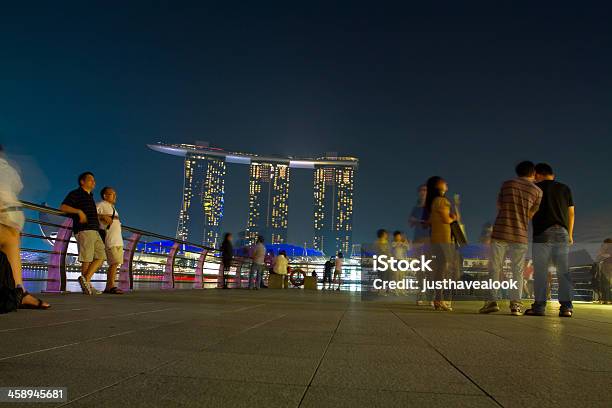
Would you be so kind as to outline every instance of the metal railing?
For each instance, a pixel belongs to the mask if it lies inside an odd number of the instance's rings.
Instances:
[[[123,262],[118,271],[117,286],[124,291],[149,288],[153,289],[196,288],[219,287],[223,281],[223,272],[218,249],[188,242],[122,224],[124,247]],[[80,291],[77,281],[80,271],[76,241],[72,236],[72,218],[57,209],[28,202],[22,202],[23,209],[26,214],[26,223],[22,233],[22,259],[25,281],[31,291],[57,292]],[[229,271],[225,277],[228,287],[239,288],[248,285],[248,273],[251,263],[249,258],[235,256]],[[100,286],[106,281],[106,273],[108,268],[105,263],[92,278],[92,284]]]
[[[117,287],[125,291],[137,289],[211,288],[220,287],[224,279],[219,250],[136,228],[122,225],[124,248],[123,262],[118,271]],[[30,291],[62,292],[81,291],[77,281],[80,271],[76,241],[72,236],[72,218],[57,209],[28,202],[21,202],[26,216],[26,224],[22,234],[22,259],[25,281]],[[233,262],[225,278],[229,288],[243,288],[248,286],[249,272],[252,262],[248,257],[234,256]],[[590,264],[571,267],[576,286],[576,299],[588,301],[594,297],[589,275]],[[291,269],[299,269],[309,277],[315,271],[320,286],[323,276],[324,261],[298,257],[290,261]],[[342,276],[343,290],[361,290],[361,264],[352,265],[344,264]],[[108,266],[104,264],[92,278],[92,283],[101,289],[105,281]],[[472,275],[486,275],[486,259],[482,265],[469,268]],[[552,279],[552,294],[556,294],[556,279]]]

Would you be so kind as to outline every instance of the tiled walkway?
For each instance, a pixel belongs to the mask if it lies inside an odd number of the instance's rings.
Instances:
[[[551,306],[548,317],[513,317],[504,310],[494,315],[477,315],[478,302],[456,303],[453,313],[436,312],[393,297],[374,302],[362,301],[358,294],[288,290],[204,290],[194,291],[140,292],[122,296],[45,295],[54,307],[47,311],[21,311],[0,317],[0,386],[67,386],[69,407],[239,407],[374,407],[501,407],[611,407],[612,399],[612,306],[578,305],[573,319],[559,319]]]

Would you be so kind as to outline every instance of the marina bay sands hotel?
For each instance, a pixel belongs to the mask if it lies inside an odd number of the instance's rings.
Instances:
[[[268,156],[227,151],[211,147],[204,141],[195,144],[165,144],[161,143],[148,145],[152,150],[167,154],[184,157],[184,183],[182,201],[178,222],[177,239],[217,247],[220,243],[221,225],[224,209],[225,176],[228,163],[249,165],[249,214],[244,237],[249,245],[254,243],[258,235],[262,235],[268,243],[287,243],[290,179],[292,169],[313,169],[313,247],[333,256],[338,250],[348,254],[352,246],[352,233],[354,178],[359,159],[352,157],[339,157],[333,153],[317,159]]]

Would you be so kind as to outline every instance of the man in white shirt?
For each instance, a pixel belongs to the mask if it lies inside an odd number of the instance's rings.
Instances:
[[[121,224],[118,213],[115,208],[116,198],[116,193],[114,189],[110,187],[104,187],[100,193],[103,200],[97,204],[97,211],[99,215],[100,225],[100,230],[105,232],[104,242],[108,266],[106,287],[103,293],[110,294],[123,294],[122,290],[115,286],[115,279],[118,267],[123,263],[123,241],[121,228]]]

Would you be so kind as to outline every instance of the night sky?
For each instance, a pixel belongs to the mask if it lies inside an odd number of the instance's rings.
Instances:
[[[514,166],[519,160],[548,161],[575,193],[578,241],[612,236],[612,177],[610,169],[612,133],[612,12],[604,3],[570,2],[424,2],[314,3],[218,2],[194,5],[182,2],[43,2],[5,2],[0,14],[0,142],[21,167],[26,188],[21,198],[58,206],[66,192],[76,186],[76,174],[88,169],[97,174],[98,186],[113,185],[119,193],[118,208],[125,224],[174,236],[182,186],[182,159],[147,150],[146,143],[209,141],[212,146],[252,153],[315,156],[331,151],[360,157],[355,200],[354,241],[371,241],[376,228],[405,229],[417,186],[432,174],[446,177],[452,191],[463,195],[464,217],[470,238],[476,238],[483,223],[494,218],[496,194],[501,181],[512,176]],[[297,244],[312,240],[312,175],[308,170],[293,172],[288,238]],[[224,229],[237,232],[247,225],[247,166],[232,165],[228,170]]]

